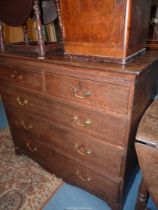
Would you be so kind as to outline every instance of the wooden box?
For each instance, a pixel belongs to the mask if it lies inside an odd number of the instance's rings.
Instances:
[[[146,46],[148,49],[157,50],[158,48],[158,0],[152,0],[152,3],[150,15],[150,21],[149,26],[148,37],[147,41]]]
[[[61,23],[65,47],[65,54],[72,55],[83,56],[87,56],[87,58],[95,58],[113,62],[126,63],[127,60],[132,57],[136,54],[144,50],[145,42],[147,36],[149,21],[150,8],[151,0],[83,0],[59,0],[59,8]]]

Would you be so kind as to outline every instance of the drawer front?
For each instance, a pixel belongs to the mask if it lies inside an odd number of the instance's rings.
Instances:
[[[101,82],[97,82],[83,79],[65,76],[60,76],[50,73],[46,73],[46,88],[48,93],[53,95],[59,97],[70,100],[89,105],[90,106],[101,108],[105,110],[109,110],[113,112],[121,113],[122,114],[126,114],[128,110],[129,92],[129,87],[105,83]]]
[[[44,114],[44,111],[46,107],[46,102],[44,98],[41,94],[34,93],[29,91],[27,91],[21,88],[17,88],[17,87],[1,83],[0,84],[0,91],[5,107],[6,107],[9,105],[14,106],[20,109],[25,110],[29,112],[31,111],[38,114]]]
[[[0,80],[4,80],[9,82],[9,83],[30,89],[39,90],[37,91],[42,91],[43,89],[43,82],[42,73],[41,75],[40,71],[30,71],[19,69],[21,70],[8,68],[2,67],[0,67]]]
[[[97,111],[84,107],[75,105],[71,103],[69,104],[63,101],[55,99],[51,99],[43,96],[40,94],[31,93],[30,91],[26,91],[22,89],[11,86],[3,87],[2,88],[0,84],[0,88],[5,106],[8,104],[26,111],[35,113],[44,117],[60,125],[66,126],[68,128],[82,132],[84,135],[87,134],[93,137],[98,138],[106,142],[123,147],[128,143],[125,140],[125,134],[126,128],[128,121],[125,116],[114,115],[107,113]]]
[[[77,160],[82,163],[82,162],[86,165],[104,175],[107,174],[113,177],[121,177],[121,170],[123,155],[123,150],[113,146],[110,144],[106,144],[97,139],[91,138],[93,137],[86,136],[78,132],[73,131],[57,125],[43,119],[39,117],[35,117],[35,116],[31,114],[27,114],[16,109],[7,109],[7,114],[10,120],[9,121],[11,128],[22,136],[22,135],[26,134],[26,138],[33,137],[39,141],[43,143],[49,147],[54,149],[72,158]]]
[[[88,191],[93,193],[103,198],[108,200],[108,199],[116,202],[118,197],[120,185],[120,180],[114,180],[110,178],[103,176],[96,172],[84,166],[77,161],[74,161],[74,160],[63,155],[50,148],[41,143],[40,145],[38,141],[30,139],[24,139],[23,136],[14,136],[15,139],[16,137],[16,148],[20,148],[20,150],[32,158],[37,161],[45,167],[50,171],[58,176],[63,178],[65,181],[83,188]]]
[[[125,142],[125,135],[126,127],[128,123],[128,119],[124,116],[109,114],[111,113],[101,112],[93,109],[93,110],[83,106],[55,99],[49,99],[47,102],[47,106],[49,114],[50,115],[46,116],[54,122],[72,129],[77,130],[87,135],[87,134],[100,139],[106,142],[117,145],[122,147],[123,146],[124,147],[127,142]]]

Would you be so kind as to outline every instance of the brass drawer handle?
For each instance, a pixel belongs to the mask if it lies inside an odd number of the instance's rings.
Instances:
[[[22,125],[24,129],[28,130],[33,128],[32,124],[28,122],[24,121],[22,121]]]
[[[28,100],[21,97],[17,97],[17,99],[16,99],[18,103],[20,106],[24,106],[24,105],[28,104]]]
[[[22,81],[23,77],[22,75],[18,75],[18,73],[15,69],[14,74],[13,72],[10,76],[11,79],[12,77],[12,79],[17,77],[20,81],[21,79]]]
[[[15,78],[18,72],[16,71],[18,70],[14,70],[14,74],[13,72],[10,76],[10,78]]]
[[[74,115],[73,118],[73,119],[76,123],[78,125],[82,127],[86,127],[91,125],[92,123],[93,122],[89,119],[85,120],[84,122],[80,121],[79,116],[78,115]]]
[[[78,169],[76,172],[76,174],[79,178],[80,179],[85,182],[90,182],[91,181],[91,177],[88,176],[88,177],[82,175]]]
[[[85,146],[81,144],[82,145],[76,144],[75,145],[75,150],[80,154],[84,156],[86,155],[90,155],[91,154],[91,150],[88,149],[87,150]]]
[[[32,152],[37,151],[37,148],[35,146],[31,146],[30,143],[27,142],[26,147]]]
[[[81,95],[79,94],[80,90],[76,88],[74,88],[73,91],[75,97],[80,99],[84,99],[91,95],[92,94],[88,91],[86,90],[85,89]]]
[[[16,74],[14,73],[13,72],[10,76],[10,78],[15,78]]]
[[[19,80],[22,80],[23,78],[22,74],[21,76],[20,74],[18,77]]]

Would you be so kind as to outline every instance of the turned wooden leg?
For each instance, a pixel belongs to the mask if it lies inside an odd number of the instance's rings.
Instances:
[[[38,42],[39,54],[39,58],[44,58],[45,56],[45,44],[42,31],[41,15],[40,10],[39,4],[39,0],[34,0],[34,8],[33,6],[35,16],[36,18],[36,26],[37,34]]]
[[[2,21],[0,19],[0,48],[1,52],[4,52],[4,42],[3,29]]]
[[[25,24],[23,24],[23,28],[24,36],[24,40],[26,45],[29,45],[29,41],[28,34],[27,25]]]
[[[18,147],[16,145],[15,147],[15,151],[16,155],[21,155],[22,154]]]
[[[59,27],[57,31],[58,32],[57,39],[60,43],[63,43],[64,42],[63,38],[63,34],[62,30],[63,26],[61,19],[61,13],[60,8],[61,8],[59,4],[59,0],[55,0],[56,7],[58,15],[58,19],[59,23],[58,25]]]
[[[139,188],[138,195],[137,199],[136,204],[135,210],[147,210],[147,207],[146,207],[148,199],[149,194],[145,184],[144,181],[143,177]]]

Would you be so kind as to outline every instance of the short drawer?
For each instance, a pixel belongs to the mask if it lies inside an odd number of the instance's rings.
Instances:
[[[83,134],[79,132],[75,132],[71,130],[57,125],[49,121],[44,120],[31,114],[27,114],[23,112],[20,112],[16,109],[7,109],[7,114],[9,118],[9,122],[12,129],[16,133],[21,136],[25,137],[27,140],[31,135],[31,138],[38,139],[38,141],[43,143],[49,147],[55,150],[59,151],[67,156],[77,160],[82,163],[82,162],[91,168],[97,171],[101,174],[105,175],[106,173],[112,177],[121,177],[121,169],[124,156],[124,150],[116,146],[112,146],[111,144],[106,144],[99,140]]]
[[[0,80],[4,80],[9,82],[9,83],[30,89],[39,90],[37,91],[42,91],[43,89],[43,82],[42,73],[41,75],[40,71],[30,71],[19,69],[21,70],[9,68],[4,67],[0,67]]]
[[[119,179],[111,179],[111,177],[109,177],[103,176],[96,172],[97,171],[92,170],[78,162],[46,146],[43,143],[39,144],[39,142],[35,140],[29,139],[26,140],[21,136],[17,137],[16,138],[16,142],[15,140],[16,148],[20,150],[32,158],[36,161],[37,161],[51,172],[56,174],[58,177],[62,177],[64,181],[65,181],[83,188],[88,191],[95,194],[100,197],[107,200],[114,202],[117,202],[119,195],[121,180]]]
[[[9,105],[14,106],[20,109],[25,110],[29,112],[31,111],[38,114],[42,114],[45,112],[41,110],[44,110],[46,107],[46,102],[43,97],[42,94],[32,92],[27,90],[27,91],[22,88],[17,88],[19,87],[12,86],[6,83],[5,82],[3,87],[3,83],[1,83],[0,86],[0,91],[5,107],[6,107]]]
[[[50,73],[46,73],[46,88],[48,93],[53,95],[59,97],[91,106],[101,108],[105,110],[110,110],[110,111],[119,113],[123,114],[127,114],[128,108],[129,94],[130,90],[129,87],[125,86],[121,86],[113,84],[105,83],[101,82],[97,82],[89,80],[71,77],[65,76],[59,76],[55,74]]]

